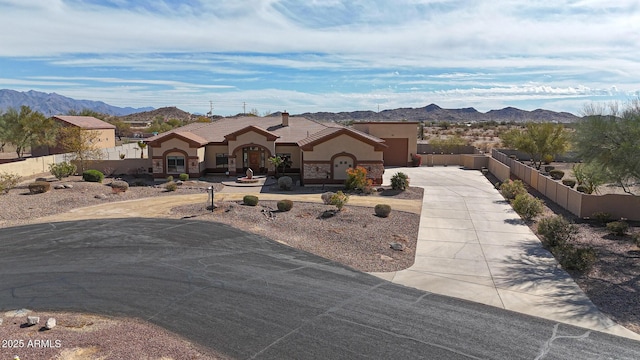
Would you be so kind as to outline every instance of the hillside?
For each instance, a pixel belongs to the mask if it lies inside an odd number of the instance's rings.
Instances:
[[[196,116],[175,107],[163,107],[155,110],[140,112],[120,117],[120,119],[126,122],[151,122],[157,119],[161,119],[164,121],[172,119],[176,119],[181,121],[185,123],[189,122],[196,118]]]
[[[31,90],[26,92],[22,92],[6,89],[0,89],[0,111],[5,111],[9,108],[19,109],[22,105],[29,106],[33,111],[38,111],[48,116],[64,114],[68,114],[70,109],[79,112],[85,109],[89,109],[99,113],[119,116],[154,109],[150,107],[138,108],[127,107],[123,108],[109,105],[101,101],[81,100],[77,100],[54,93],[47,93]]]

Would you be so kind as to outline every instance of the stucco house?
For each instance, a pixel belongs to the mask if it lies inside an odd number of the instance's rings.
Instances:
[[[299,173],[302,184],[341,183],[346,179],[346,169],[361,166],[367,169],[369,177],[377,184],[381,183],[385,165],[405,166],[411,162],[410,155],[417,150],[417,122],[377,123],[358,123],[352,128],[330,123],[321,123],[301,117],[291,117],[285,111],[282,116],[222,118],[209,123],[192,123],[147,139],[149,155],[151,159],[154,179],[187,172],[193,178],[208,173],[227,173],[231,176],[244,173],[250,167],[255,174],[273,174],[276,170],[267,160],[274,155],[288,160],[286,172]]]
[[[93,131],[97,132],[96,141],[95,145],[99,149],[108,149],[116,146],[115,135],[116,127],[113,125],[91,116],[74,116],[56,115],[51,118],[60,126],[65,127],[76,127],[81,129],[84,131]],[[42,146],[33,149],[32,156],[43,156],[63,153],[65,151],[59,144],[54,146]]]

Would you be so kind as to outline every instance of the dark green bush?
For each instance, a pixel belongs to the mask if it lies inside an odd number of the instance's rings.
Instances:
[[[293,206],[293,201],[286,199],[285,199],[277,202],[277,206],[278,210],[282,212],[286,212],[291,210]]]
[[[614,221],[606,224],[606,227],[608,231],[612,234],[619,236],[624,236],[627,232],[629,228],[629,224],[627,222],[623,221]]]
[[[170,192],[173,192],[177,190],[178,185],[174,181],[170,181],[165,184],[165,189]]]
[[[537,232],[544,238],[545,242],[548,247],[553,247],[565,244],[573,238],[577,234],[578,230],[576,226],[561,216],[554,216],[552,217],[548,217],[541,219],[538,223]]]
[[[45,181],[37,181],[28,185],[30,194],[38,194],[48,192],[51,188],[51,184]]]
[[[70,176],[76,173],[77,169],[76,165],[68,162],[63,162],[56,164],[49,164],[50,173],[54,176],[59,180]]]
[[[637,246],[640,247],[640,233],[636,232],[632,234],[631,237],[632,242]]]
[[[376,216],[385,218],[388,217],[391,211],[391,206],[386,204],[378,204],[376,205],[375,205],[374,209]]]
[[[524,193],[525,194],[518,194],[515,198],[511,203],[511,204],[514,209],[524,220],[529,221],[543,212],[543,204],[541,200],[537,198],[533,197],[528,194]]]
[[[572,179],[562,179],[562,183],[567,186],[571,188],[572,188],[576,185],[576,181]]]
[[[593,248],[577,248],[574,246],[566,243],[565,245],[557,247],[553,250],[555,256],[557,257],[563,268],[570,270],[587,271],[593,266],[597,259],[597,254]]]
[[[515,199],[517,195],[528,193],[522,181],[520,180],[507,180],[500,185],[500,190],[502,194],[506,199],[511,200]]]
[[[587,186],[583,185],[578,185],[576,188],[577,191],[583,193],[590,193],[587,191],[589,191]]]
[[[245,195],[243,198],[243,203],[246,205],[251,206],[255,206],[258,204],[259,200],[257,196],[251,195]]]
[[[561,180],[564,176],[565,175],[564,171],[554,169],[549,172],[549,175],[555,180]]]
[[[97,170],[85,170],[82,176],[84,181],[91,182],[95,182],[102,183],[102,182],[104,178],[104,174],[101,172]]]
[[[174,179],[174,177],[172,176],[168,176],[166,180],[168,182],[172,182]]]
[[[544,171],[548,173],[549,173],[555,169],[555,167],[554,166],[546,165],[548,166],[544,166]]]
[[[113,181],[110,185],[112,187],[112,191],[115,193],[122,192],[126,192],[129,188],[129,184],[125,181],[119,180],[115,180],[117,181]]]
[[[397,172],[399,173],[394,174],[391,179],[391,183],[392,189],[397,190],[402,190],[402,191],[406,190],[409,186],[409,179],[407,175],[401,172]]]
[[[183,173],[182,172],[179,176],[179,180],[184,181],[190,180],[189,179],[189,174]]]
[[[602,225],[606,225],[611,219],[611,214],[607,212],[596,212],[591,215],[591,218],[595,220],[601,224]]]

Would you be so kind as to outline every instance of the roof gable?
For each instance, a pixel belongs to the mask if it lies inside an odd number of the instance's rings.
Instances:
[[[280,137],[276,134],[267,130],[265,130],[259,127],[254,125],[248,126],[228,134],[223,137],[228,141],[236,141],[237,137],[243,134],[250,132],[254,132],[259,134],[265,136],[268,141],[274,141]]]
[[[78,127],[84,129],[117,129],[114,125],[103,121],[94,117],[88,116],[73,116],[57,115],[52,117],[53,119],[66,124]]]
[[[158,146],[162,143],[167,141],[171,139],[179,139],[188,143],[190,147],[194,148],[198,148],[203,146],[208,143],[205,139],[197,135],[190,132],[182,131],[173,132],[167,133],[163,135],[159,135],[153,138],[153,140],[146,142],[153,147]]]
[[[385,145],[383,140],[373,136],[356,130],[342,127],[331,127],[318,132],[302,140],[298,141],[298,144],[303,151],[311,151],[315,145],[328,141],[341,135],[345,135],[349,136],[374,147],[375,151],[381,151],[388,146]]]

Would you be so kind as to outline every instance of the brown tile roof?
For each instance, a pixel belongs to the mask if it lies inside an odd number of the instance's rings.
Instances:
[[[53,118],[68,124],[84,129],[114,129],[117,128],[113,125],[91,116],[71,116],[57,115],[52,117]]]
[[[332,125],[319,123],[302,117],[289,117],[289,126],[282,126],[282,117],[274,116],[272,117],[253,117],[223,118],[210,123],[192,123],[155,136],[146,140],[149,141],[155,141],[175,132],[189,132],[198,135],[207,141],[207,143],[221,143],[225,141],[225,135],[232,134],[250,126],[254,126],[277,136],[276,143],[295,143]]]
[[[327,140],[340,135],[345,134],[361,141],[371,144],[378,150],[382,149],[387,147],[382,139],[354,129],[343,127],[330,127],[313,134],[308,137],[297,142],[300,147],[304,150],[311,150],[315,144],[321,143]]]

